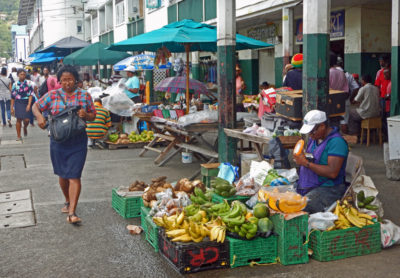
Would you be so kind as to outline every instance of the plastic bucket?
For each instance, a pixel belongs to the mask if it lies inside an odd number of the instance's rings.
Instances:
[[[246,174],[250,171],[250,165],[252,160],[260,161],[259,160],[258,155],[255,153],[251,151],[244,151],[240,153],[240,162],[241,176],[245,175]]]
[[[188,164],[192,163],[193,157],[192,153],[190,152],[182,152],[182,163],[187,164]]]

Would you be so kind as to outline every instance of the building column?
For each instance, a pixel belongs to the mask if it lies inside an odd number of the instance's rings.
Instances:
[[[283,81],[284,57],[283,59],[282,53],[283,55],[282,48],[283,50],[283,46],[280,42],[280,44],[276,44],[274,47],[274,51],[275,75],[275,87],[277,88],[282,87]]]
[[[200,72],[199,57],[199,52],[197,51],[190,53],[192,54],[191,67],[192,79],[199,80],[200,76]]]
[[[329,33],[330,15],[330,0],[304,0],[303,3],[303,74],[303,116],[309,111],[315,109],[326,111],[327,103],[327,99],[329,92],[329,41],[330,37]]]
[[[293,9],[291,8],[283,8],[282,11],[282,42],[283,46],[282,51],[283,63],[284,67],[285,65],[290,63],[290,57],[293,56],[293,35],[294,37],[293,30]]]
[[[390,115],[392,116],[396,115],[400,115],[400,104],[399,83],[400,73],[399,69],[400,63],[400,19],[399,21],[400,13],[400,0],[392,0],[392,37],[391,60],[391,104]]]
[[[244,50],[239,52],[239,61],[240,67],[242,71],[242,77],[247,88],[244,90],[244,94],[258,94],[259,88],[259,69],[258,50]]]
[[[226,135],[223,128],[236,128],[236,96],[235,92],[236,87],[235,80],[235,57],[236,35],[236,24],[235,17],[236,8],[235,1],[227,0],[219,0],[217,3],[217,37],[218,75],[218,97],[219,101],[218,112],[218,146],[219,162],[229,162],[236,165],[237,159],[236,154],[237,144],[237,140]]]

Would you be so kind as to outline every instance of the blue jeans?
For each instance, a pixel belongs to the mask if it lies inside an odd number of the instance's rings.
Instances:
[[[11,120],[11,114],[10,105],[11,101],[9,100],[0,100],[0,106],[2,115],[2,119],[3,125],[6,125],[6,111],[7,113],[7,119],[10,120]]]

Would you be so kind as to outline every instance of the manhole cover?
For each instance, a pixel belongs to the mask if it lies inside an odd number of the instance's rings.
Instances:
[[[21,191],[17,191],[2,193],[0,193],[0,203],[4,202],[8,202],[20,200],[31,199],[31,194],[30,190],[23,190]]]
[[[24,212],[20,213],[0,215],[0,229],[11,228],[18,228],[23,227],[34,226],[35,224],[35,217],[34,212]]]
[[[5,155],[0,157],[0,162],[1,170],[16,170],[26,168],[26,164],[24,155],[18,155]]]

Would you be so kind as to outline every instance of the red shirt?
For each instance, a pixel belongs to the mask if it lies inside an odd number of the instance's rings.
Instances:
[[[375,84],[380,90],[380,97],[383,98],[386,96],[387,88],[387,87],[390,82],[390,80],[386,80],[384,77],[384,72],[383,74],[384,69],[380,69],[377,74],[377,78],[376,79]]]

